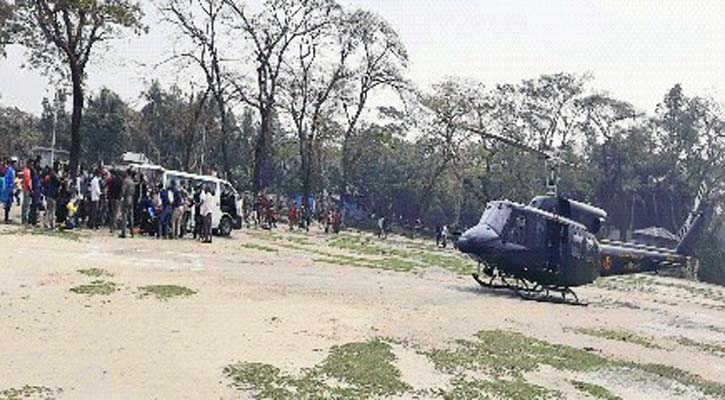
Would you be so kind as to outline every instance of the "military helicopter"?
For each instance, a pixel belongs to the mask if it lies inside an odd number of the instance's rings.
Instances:
[[[478,224],[461,235],[456,244],[458,249],[478,262],[478,272],[472,276],[482,287],[511,290],[524,299],[582,305],[572,288],[593,283],[598,277],[656,271],[666,268],[681,268],[687,265],[692,254],[694,242],[704,222],[708,186],[704,184],[698,193],[695,204],[687,220],[678,233],[679,244],[673,249],[598,239],[597,235],[607,219],[607,213],[600,208],[560,196],[557,187],[561,165],[566,164],[557,153],[539,150],[505,137],[469,127],[464,127],[475,133],[537,154],[546,161],[548,194],[536,197],[527,205],[504,200],[488,203]]]

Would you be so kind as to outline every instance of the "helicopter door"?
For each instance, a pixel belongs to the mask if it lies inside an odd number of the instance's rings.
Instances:
[[[569,248],[569,230],[567,226],[551,220],[547,220],[547,262],[550,269],[554,272],[559,271],[562,264],[565,260],[568,254]]]

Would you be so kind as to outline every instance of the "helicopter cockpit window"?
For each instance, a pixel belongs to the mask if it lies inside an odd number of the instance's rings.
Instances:
[[[480,222],[486,224],[491,227],[494,231],[500,235],[503,231],[503,229],[507,222],[511,213],[511,209],[509,207],[502,205],[491,205],[485,210]]]

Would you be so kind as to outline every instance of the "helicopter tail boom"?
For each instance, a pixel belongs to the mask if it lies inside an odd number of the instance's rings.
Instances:
[[[688,263],[688,257],[670,249],[658,248],[630,243],[608,241],[600,243],[601,260],[600,273],[601,276],[621,275],[645,272],[652,272],[665,269],[686,267]]]

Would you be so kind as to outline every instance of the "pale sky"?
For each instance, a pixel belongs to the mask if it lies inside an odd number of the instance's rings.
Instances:
[[[477,79],[489,85],[535,77],[543,73],[568,72],[580,73],[591,72],[595,76],[594,87],[631,102],[641,110],[651,112],[670,86],[682,82],[687,94],[712,95],[722,101],[725,96],[724,28],[725,0],[624,0],[620,1],[552,0],[341,0],[344,5],[374,10],[388,20],[399,32],[412,57],[408,77],[423,88],[445,77],[454,75]],[[154,70],[150,67],[170,55],[171,43],[168,33],[159,27],[158,19],[148,3],[147,23],[152,31],[149,35],[124,39],[114,43],[112,52],[102,64],[93,66],[89,71],[88,86],[92,91],[106,85],[134,105],[139,105],[139,94],[155,76],[166,83],[189,81],[188,76],[180,76],[171,70]],[[24,60],[23,49],[9,48],[7,59],[0,60],[0,104],[39,113],[42,98],[52,93],[46,80],[38,72],[19,68]]]

